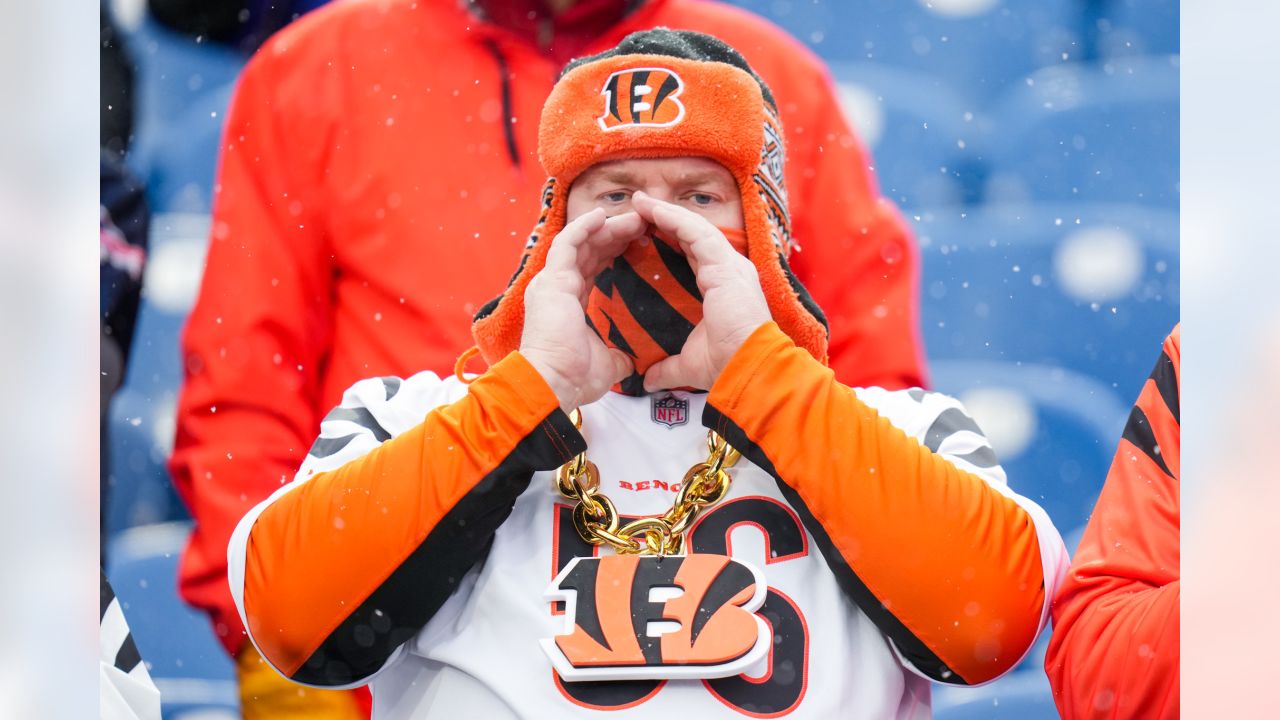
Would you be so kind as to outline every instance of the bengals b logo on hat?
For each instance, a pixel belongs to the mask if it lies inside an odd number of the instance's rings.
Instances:
[[[673,71],[660,68],[637,68],[614,72],[608,77],[601,94],[605,97],[605,113],[596,119],[601,129],[607,131],[634,126],[665,127],[677,124],[684,118],[685,108],[678,98],[684,86],[682,79]]]

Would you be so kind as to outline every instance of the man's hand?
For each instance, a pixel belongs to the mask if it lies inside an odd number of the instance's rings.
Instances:
[[[531,280],[524,295],[525,313],[520,352],[549,384],[566,412],[599,399],[612,386],[628,376],[633,370],[632,360],[621,350],[607,347],[585,321],[584,309],[595,277],[645,231],[647,223],[632,211],[612,218],[598,208],[573,220],[553,239],[544,268]]]
[[[772,319],[753,262],[735,250],[721,232],[705,218],[685,208],[659,200],[637,191],[632,198],[632,207],[641,218],[676,238],[693,268],[703,300],[703,320],[694,328],[679,354],[652,365],[645,374],[644,389],[650,393],[665,388],[686,387],[709,389],[732,357],[751,334],[761,325]]]

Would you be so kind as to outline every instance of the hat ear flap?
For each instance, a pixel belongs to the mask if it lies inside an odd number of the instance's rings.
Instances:
[[[748,257],[754,264],[773,319],[783,332],[820,362],[826,364],[828,360],[829,328],[825,315],[792,272],[786,259],[795,245],[791,235],[790,218],[784,172],[785,160],[784,141],[780,122],[771,107],[765,107],[763,137],[758,166],[746,177],[739,177],[739,187],[748,241]]]
[[[549,178],[543,190],[543,209],[538,222],[530,236],[516,272],[502,294],[484,305],[475,316],[472,327],[472,334],[481,355],[490,367],[519,348],[524,324],[524,295],[530,280],[543,269],[552,241],[564,227],[567,208],[567,192],[560,189],[555,178]]]
[[[747,241],[747,255],[756,268],[760,283],[772,317],[782,331],[820,362],[827,364],[829,335],[826,317],[791,271],[785,257],[785,248],[790,248],[790,236],[784,226],[786,219],[774,220],[770,204],[754,179],[740,184]]]

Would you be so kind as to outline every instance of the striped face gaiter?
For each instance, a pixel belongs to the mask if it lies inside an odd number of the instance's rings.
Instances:
[[[613,389],[633,397],[644,395],[643,375],[650,366],[667,357],[678,354],[692,329],[702,318],[702,296],[698,289],[694,272],[676,241],[665,237],[660,233],[652,233],[646,241],[636,241],[607,268],[598,275],[589,296],[586,312],[588,322],[607,345],[625,351],[634,361],[636,371]],[[745,255],[747,245],[746,233],[741,230],[719,228],[736,250]]]

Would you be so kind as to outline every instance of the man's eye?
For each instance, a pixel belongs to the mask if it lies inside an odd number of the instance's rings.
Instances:
[[[712,195],[705,193],[694,193],[689,196],[689,198],[696,206],[705,207],[710,205],[716,200]]]
[[[628,199],[629,193],[622,191],[615,191],[604,194],[603,198],[608,201],[617,203],[624,202]]]

